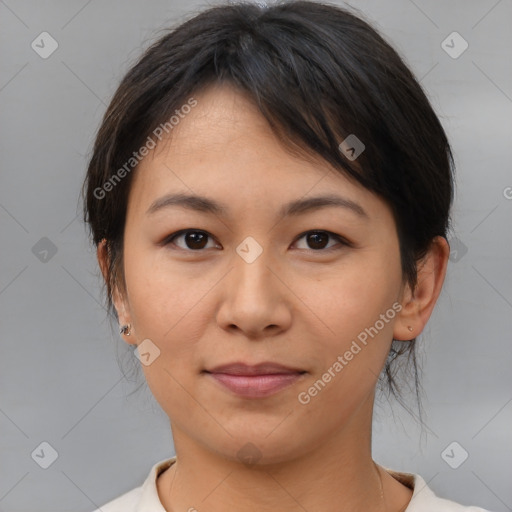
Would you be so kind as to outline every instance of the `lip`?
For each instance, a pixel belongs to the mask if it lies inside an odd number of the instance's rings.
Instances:
[[[255,365],[248,365],[244,363],[237,362],[224,365],[218,366],[211,370],[203,371],[222,386],[238,396],[246,398],[263,398],[273,395],[286,388],[303,378],[304,370],[288,367],[277,363],[265,362]]]
[[[263,362],[253,365],[242,362],[235,362],[217,366],[212,369],[204,370],[209,373],[218,373],[234,375],[243,375],[247,376],[260,375],[282,374],[301,373],[305,373],[305,371],[299,368],[289,367],[278,363],[270,362]]]

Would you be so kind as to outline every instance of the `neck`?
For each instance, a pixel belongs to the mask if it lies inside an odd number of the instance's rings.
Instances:
[[[320,440],[308,450],[285,461],[269,464],[246,465],[226,458],[199,445],[176,426],[172,425],[173,436],[177,460],[156,482],[161,502],[167,511],[207,509],[211,512],[219,512],[227,510],[273,512],[277,507],[284,512],[302,510],[321,510],[327,512],[347,512],[366,511],[383,512],[391,505],[404,509],[412,493],[382,470],[378,470],[371,456],[371,410],[363,412],[325,441]]]

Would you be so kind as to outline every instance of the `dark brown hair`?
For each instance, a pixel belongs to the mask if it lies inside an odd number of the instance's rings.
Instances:
[[[149,48],[123,78],[109,105],[97,134],[82,191],[84,199],[84,219],[89,225],[94,245],[106,238],[109,261],[109,275],[106,283],[108,310],[117,317],[111,298],[115,285],[124,293],[123,256],[123,236],[128,194],[134,171],[118,173],[152,134],[198,91],[214,82],[234,85],[252,99],[281,141],[292,151],[319,155],[343,174],[380,196],[392,209],[398,232],[403,279],[414,289],[417,283],[417,264],[426,254],[434,237],[447,235],[453,192],[453,159],[447,137],[422,88],[396,51],[367,22],[347,10],[333,4],[300,0],[279,2],[264,6],[248,3],[229,4],[208,8],[168,32]],[[404,354],[408,367],[412,369],[418,394],[418,377],[415,352],[416,338],[406,342],[394,340],[383,373],[393,394],[399,398],[394,360]],[[366,146],[355,163],[338,146],[351,133]]]

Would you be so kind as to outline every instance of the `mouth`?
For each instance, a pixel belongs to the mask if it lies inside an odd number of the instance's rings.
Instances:
[[[298,368],[294,368],[271,362],[266,362],[255,365],[250,365],[238,362],[224,365],[218,366],[210,370],[203,370],[203,373],[220,385],[224,390],[228,390],[237,396],[247,398],[264,398],[275,394],[302,379],[307,372]]]

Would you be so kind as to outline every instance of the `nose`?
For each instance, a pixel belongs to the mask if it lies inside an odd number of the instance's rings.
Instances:
[[[265,250],[250,264],[236,253],[233,259],[233,268],[221,282],[221,304],[217,313],[217,321],[220,327],[226,330],[237,331],[252,339],[260,339],[283,332],[288,329],[291,323],[292,311],[290,302],[293,295],[286,283],[286,277],[275,262],[271,261]]]

